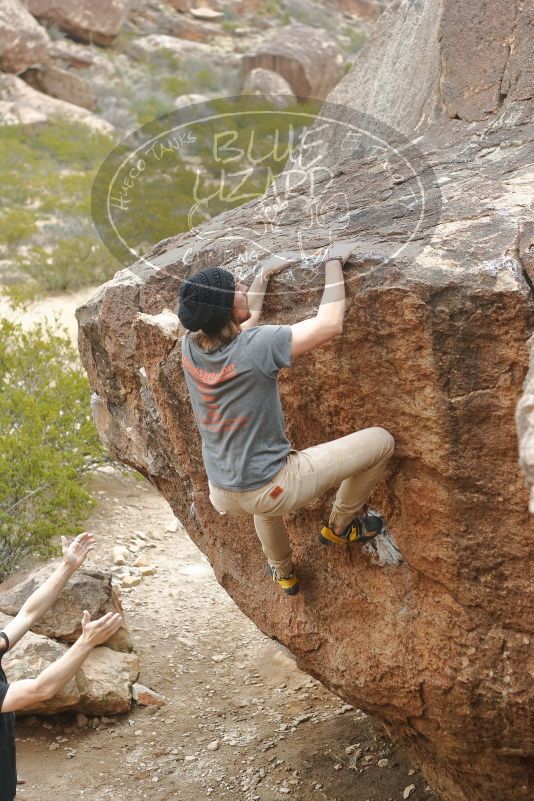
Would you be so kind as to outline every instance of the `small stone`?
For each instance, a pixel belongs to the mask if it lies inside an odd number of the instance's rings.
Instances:
[[[142,580],[139,576],[125,576],[121,582],[122,587],[128,589],[136,586],[140,584]]]
[[[123,546],[115,546],[113,549],[113,561],[115,565],[125,565],[128,553],[127,549]]]
[[[225,654],[220,654],[216,655],[213,655],[211,658],[213,662],[219,663],[223,661],[229,655]]]
[[[338,763],[334,765],[334,770],[338,771],[342,769],[343,766],[342,763]]]
[[[135,683],[132,687],[132,694],[135,701],[142,706],[161,706],[165,704],[165,700],[163,696],[139,683]]]
[[[207,6],[198,6],[200,7],[191,8],[189,9],[192,16],[202,20],[216,20],[220,19],[224,16],[223,12],[218,11]]]
[[[135,567],[141,567],[148,566],[149,563],[147,557],[143,555],[139,555],[135,560],[134,563],[133,563]]]
[[[388,767],[389,761],[388,763],[388,759],[384,758],[377,761],[379,762],[377,763],[378,767],[383,768]]]
[[[156,574],[157,572],[157,566],[152,564],[152,565],[143,566],[140,568],[140,572],[142,576],[151,576]]]
[[[415,769],[411,768],[410,770],[409,768],[408,775],[411,776],[415,774]]]
[[[59,749],[60,747],[58,743],[52,743],[49,747],[49,751],[53,751]]]
[[[218,750],[220,743],[219,739],[217,739],[207,744],[206,749],[210,751],[214,751]]]
[[[411,784],[405,788],[403,792],[403,799],[408,799],[412,792],[416,790],[416,786],[415,784]]]

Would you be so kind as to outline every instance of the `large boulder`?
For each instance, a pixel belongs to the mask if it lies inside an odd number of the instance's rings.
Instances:
[[[137,654],[117,652],[106,646],[99,646],[92,651],[80,669],[61,691],[52,698],[24,709],[16,714],[38,714],[51,715],[66,711],[75,711],[90,715],[112,715],[127,712],[132,704],[133,694],[132,688],[139,674],[139,663]],[[9,651],[2,661],[9,683],[19,680],[36,678],[45,668],[58,659],[67,651],[68,647],[45,636],[29,632]],[[11,618],[0,614],[0,627],[4,627]]]
[[[240,56],[230,51],[214,47],[207,43],[178,38],[164,34],[150,34],[150,35],[138,38],[129,46],[129,53],[132,57],[145,61],[149,61],[153,55],[160,53],[167,53],[178,59],[196,58],[212,65],[223,65],[236,66],[240,64]]]
[[[0,6],[0,70],[7,72],[18,73],[32,67],[44,64],[49,60],[47,48],[50,42],[48,34],[36,21],[19,0],[3,0]]]
[[[528,511],[528,492],[519,465],[515,412],[529,366],[528,340],[534,323],[534,300],[528,266],[534,245],[531,216],[534,133],[534,86],[530,40],[534,8],[520,0],[398,0],[379,17],[373,37],[322,109],[314,129],[324,145],[305,182],[298,152],[266,196],[226,212],[188,232],[166,239],[105,285],[77,311],[80,353],[91,383],[96,426],[112,455],[137,469],[157,486],[210,562],[218,580],[255,625],[294,653],[298,665],[347,701],[380,718],[444,800],[459,801],[518,801],[528,797],[529,766],[534,752],[530,714],[532,687],[527,666],[532,642],[532,585],[529,562],[534,525]],[[302,589],[294,599],[287,598],[264,577],[264,557],[251,520],[221,517],[210,504],[200,440],[183,377],[180,340],[184,332],[174,312],[182,280],[203,266],[223,265],[247,281],[255,269],[246,260],[251,240],[266,252],[297,249],[297,242],[311,255],[329,243],[329,237],[358,241],[346,268],[347,310],[343,334],[328,345],[298,358],[278,379],[292,447],[300,449],[376,424],[392,432],[397,446],[390,474],[371,500],[383,512],[402,558],[388,561],[365,552],[324,551],[312,538],[332,501],[332,492],[286,519]],[[322,276],[304,263],[276,276],[264,305],[264,322],[292,323],[314,314],[322,295]],[[308,220],[315,178],[323,167],[323,200],[333,222],[330,230]],[[279,225],[264,223],[265,203],[272,195],[283,212]],[[377,136],[398,112],[398,131],[389,131],[389,140]],[[346,107],[331,125],[324,119],[336,102]],[[345,134],[352,115],[361,126],[352,140]],[[291,190],[293,163],[299,164],[298,193]]]
[[[73,643],[81,633],[81,620],[83,611],[87,610],[93,620],[109,612],[123,612],[119,596],[112,584],[112,578],[110,572],[84,566],[75,572],[53,605],[39,621],[32,626],[34,633],[39,634],[68,643]],[[18,576],[12,576],[0,586],[0,612],[13,616],[18,613],[23,604],[36,589],[41,586],[56,568],[58,563],[54,560],[41,567],[35,569],[18,581]],[[124,624],[115,635],[107,642],[107,646],[122,651],[132,650],[127,628]]]
[[[243,55],[243,67],[246,74],[258,68],[266,69],[278,73],[287,81],[295,95],[302,97],[324,98],[340,79],[343,74],[343,56],[336,42],[323,29],[315,28],[298,23],[293,23],[276,30],[269,36],[257,44],[254,49]]]
[[[54,97],[92,111],[96,106],[96,98],[90,83],[73,69],[67,69],[61,66],[50,65],[40,70],[28,70],[25,74],[24,79],[38,90]]]
[[[258,68],[251,71],[246,77],[242,90],[243,94],[258,95],[262,96],[272,101],[275,106],[282,108],[289,105],[295,101],[295,97],[287,81],[279,74],[262,68]]]
[[[24,0],[28,10],[37,18],[57,26],[71,34],[75,38],[85,41],[103,45],[110,45],[118,35],[127,17],[134,0],[77,0],[73,2],[69,0]]]
[[[20,78],[14,75],[0,74],[0,125],[38,125],[57,115],[61,116],[69,120],[86,125],[96,132],[110,135],[114,133],[115,129],[111,124],[86,110],[78,106],[56,98],[50,97],[33,88]]]

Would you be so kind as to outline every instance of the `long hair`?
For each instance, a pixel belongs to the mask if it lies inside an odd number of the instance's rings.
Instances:
[[[234,320],[232,316],[224,326],[215,334],[208,334],[201,330],[193,334],[193,338],[195,342],[202,350],[209,351],[215,350],[223,345],[228,344],[234,340],[241,332],[241,328]]]

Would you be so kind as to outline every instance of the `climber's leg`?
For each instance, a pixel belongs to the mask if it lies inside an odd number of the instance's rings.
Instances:
[[[364,506],[372,491],[382,478],[393,453],[395,444],[392,436],[385,429],[376,427],[349,435],[358,455],[355,460],[361,464],[363,469],[358,469],[343,480],[338,490],[329,518],[329,526],[336,534],[341,534],[354,517]],[[363,467],[366,462],[367,466]]]
[[[291,450],[287,457],[285,468],[265,486],[261,488],[260,507],[255,509],[254,513],[270,516],[284,514],[301,508],[333,487],[339,487],[328,524],[341,533],[357,512],[362,509],[373,489],[383,476],[394,449],[394,439],[384,428],[372,427],[299,451]]]
[[[271,480],[265,487],[249,491],[232,491],[222,490],[209,483],[210,495],[210,500],[215,509],[221,514],[230,514],[234,516],[246,516],[253,515],[255,527],[270,568],[269,573],[279,584],[286,593],[293,595],[298,591],[298,583],[294,572],[288,535],[281,515],[272,514],[277,504],[268,494],[273,485]],[[262,510],[272,512],[268,517],[261,514]],[[275,478],[285,471],[284,467]]]
[[[282,516],[266,517],[256,514],[254,517],[254,523],[256,531],[269,565],[276,572],[276,576],[280,578],[290,576],[293,571],[293,565],[288,534]]]

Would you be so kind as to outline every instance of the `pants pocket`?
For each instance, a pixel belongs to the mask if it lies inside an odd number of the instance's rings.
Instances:
[[[287,498],[287,489],[286,482],[283,475],[278,480],[274,480],[264,487],[260,489],[259,493],[250,500],[249,505],[250,513],[259,516],[275,514],[277,513],[282,514],[282,510]]]

